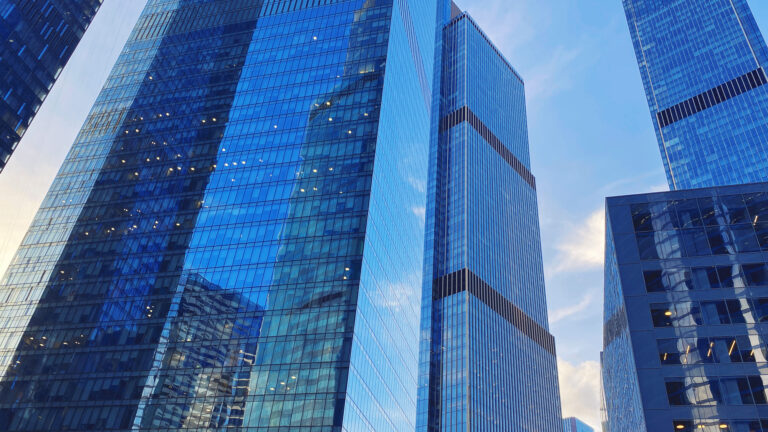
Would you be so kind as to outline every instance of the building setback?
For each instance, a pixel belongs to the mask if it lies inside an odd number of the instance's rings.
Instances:
[[[767,356],[765,335],[768,318],[768,222],[768,183],[761,183],[608,198],[605,281],[605,320],[603,364],[603,381],[608,431],[753,432],[768,431]]]
[[[768,48],[745,0],[622,0],[670,189],[682,189],[768,181],[768,95]]]
[[[435,131],[437,156],[429,188],[431,195],[427,215],[428,244],[422,310],[422,334],[429,337],[422,345],[418,431],[562,431],[554,339],[548,330],[535,179],[530,170],[524,82],[470,16],[455,9],[443,32],[442,84],[439,103],[439,124]]]
[[[102,0],[0,0],[0,173],[5,166],[31,122],[101,5]]]

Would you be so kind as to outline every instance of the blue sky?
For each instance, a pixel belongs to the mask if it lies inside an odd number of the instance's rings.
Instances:
[[[457,0],[479,23],[526,80],[532,164],[537,177],[551,328],[557,339],[564,416],[578,416],[598,427],[599,366],[597,362],[602,338],[602,317],[603,203],[606,196],[666,189],[666,182],[620,0]],[[143,6],[145,0],[107,0],[0,179],[0,274],[4,271],[76,135]],[[768,29],[768,2],[750,1],[761,29]]]

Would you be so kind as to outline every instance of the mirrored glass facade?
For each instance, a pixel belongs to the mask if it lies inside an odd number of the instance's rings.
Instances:
[[[0,0],[0,172],[2,171],[63,68],[66,64],[100,6],[103,0]]]
[[[622,0],[669,184],[672,190],[749,183],[768,180],[768,109],[768,48],[752,15],[746,0]]]
[[[422,300],[422,333],[426,338],[421,346],[418,431],[513,431],[562,432],[562,425],[554,341],[548,329],[535,180],[530,171],[524,82],[470,17],[455,9],[443,32],[442,67],[438,124],[435,129],[436,157],[430,180],[430,205],[427,215],[428,240],[424,290]]]
[[[416,423],[420,303],[427,199],[434,51],[439,12],[438,0],[150,0],[55,180],[0,287],[0,431],[164,431],[173,430],[306,431],[413,431]]]
[[[589,426],[577,418],[573,417],[563,419],[564,427],[564,432],[594,432],[594,429]]]
[[[722,431],[741,432],[768,431],[768,331],[768,226],[768,183],[753,184],[608,198],[605,282],[605,307],[603,369],[604,400],[609,431]]]

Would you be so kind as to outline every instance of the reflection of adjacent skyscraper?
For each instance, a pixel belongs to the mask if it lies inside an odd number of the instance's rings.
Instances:
[[[257,355],[257,342],[262,328],[264,309],[249,299],[247,293],[223,290],[196,274],[183,274],[174,293],[159,342],[155,350],[153,366],[147,379],[134,423],[134,427],[146,429],[179,429],[212,428],[227,426],[243,426],[248,392]],[[297,374],[287,379],[286,387],[294,386],[305,379]],[[151,306],[146,306],[148,318],[157,311]]]
[[[745,0],[623,0],[630,31],[668,180],[672,189],[678,189],[748,183],[768,180],[768,94],[768,78],[765,68],[768,63],[768,48]]]
[[[61,71],[66,64],[100,6],[103,0],[50,0],[45,2],[24,0],[0,0],[0,173],[5,166]]]
[[[768,320],[768,260],[764,255],[768,248],[768,213],[768,183],[753,184],[608,198],[607,203],[606,277],[603,376],[609,431],[763,431],[768,430],[767,357],[765,324]]]
[[[434,194],[428,214],[427,276],[422,301],[422,334],[430,336],[422,343],[419,420],[417,431],[562,431],[562,426],[554,341],[548,330],[538,219],[536,184],[530,169],[524,89],[523,81],[471,18],[454,8],[454,17],[444,29],[439,128],[436,132],[437,160],[429,190]]]
[[[253,428],[290,431],[345,430],[410,431],[415,427],[419,332],[418,307],[421,288],[434,48],[439,1],[391,0],[314,1],[150,0],[0,287],[2,381],[0,385],[0,430],[18,431]]]

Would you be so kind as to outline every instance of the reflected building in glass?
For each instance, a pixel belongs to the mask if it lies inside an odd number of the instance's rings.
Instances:
[[[419,336],[430,141],[436,36],[451,6],[434,0],[150,0],[57,176],[0,287],[0,431],[132,430],[375,431],[413,431],[416,425]]]
[[[438,103],[439,121],[432,139],[436,140],[436,162],[430,175],[425,281],[422,303],[422,341],[420,364],[418,431],[513,431],[562,432],[562,424],[554,340],[548,329],[535,178],[530,172],[524,82],[471,18],[453,6],[452,17],[443,30],[441,88]]]
[[[101,5],[102,0],[0,0],[0,173],[5,166],[77,45]]]
[[[768,183],[752,184],[607,198],[604,348],[602,359],[605,412],[609,431],[751,432],[768,431],[768,353],[765,328],[768,316]]]
[[[768,181],[768,95],[768,79],[765,68],[768,63],[768,48],[745,0],[622,0],[667,177],[671,190]]]

